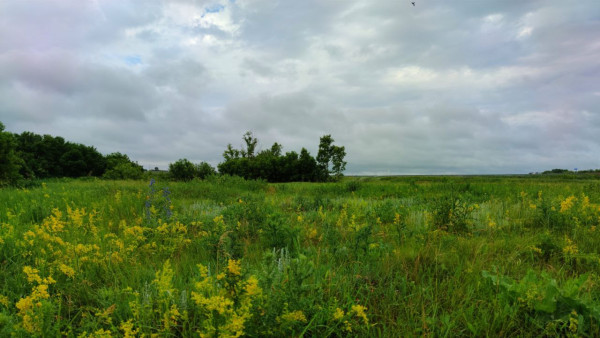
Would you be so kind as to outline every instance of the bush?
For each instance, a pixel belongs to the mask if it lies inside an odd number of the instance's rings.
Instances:
[[[205,162],[195,165],[188,160],[184,158],[177,161],[175,163],[169,164],[169,173],[172,179],[178,180],[187,181],[197,178],[204,179],[208,177],[216,174],[216,170],[209,164]]]
[[[142,169],[138,166],[134,164],[130,163],[120,163],[113,168],[108,170],[103,174],[103,178],[110,179],[138,179],[142,178],[143,173]]]

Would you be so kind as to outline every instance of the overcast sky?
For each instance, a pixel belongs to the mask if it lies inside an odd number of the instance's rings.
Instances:
[[[407,0],[173,0],[169,1],[89,0],[0,0],[0,120],[11,133],[27,131],[63,137],[69,141],[95,146],[103,154],[120,151],[147,168],[163,167],[181,158],[218,164],[228,143],[241,148],[243,132],[253,130],[262,150],[276,141],[287,151],[306,148],[315,156],[320,136],[330,133],[338,145],[346,146],[347,174],[428,174],[525,173],[556,168],[600,169],[600,0],[415,0],[416,7]]]

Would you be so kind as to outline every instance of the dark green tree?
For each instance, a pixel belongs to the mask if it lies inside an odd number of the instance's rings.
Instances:
[[[196,165],[195,166],[195,177],[197,177],[201,179],[204,179],[209,176],[217,174],[215,168],[210,165],[210,164],[206,162],[202,162]]]
[[[132,161],[131,161],[127,155],[116,152],[105,156],[106,167],[106,171],[104,172],[103,177],[109,179],[140,179],[143,174],[143,167]]]
[[[61,137],[53,137],[49,135],[44,135],[42,139],[42,143],[40,147],[40,152],[38,154],[43,166],[45,176],[41,177],[62,177],[66,175],[63,172],[63,165],[61,162],[61,156],[67,152],[68,150],[65,140]]]
[[[13,183],[22,178],[21,174],[18,172],[24,163],[21,158],[17,156],[16,143],[13,133],[5,132],[5,126],[0,121],[0,182]]]
[[[340,147],[333,144],[334,140],[330,135],[321,136],[317,158],[317,162],[319,169],[319,175],[322,180],[328,180],[332,178],[337,179],[341,178],[347,162],[343,161],[346,154],[344,146]]]
[[[298,168],[299,180],[306,182],[316,181],[319,178],[317,177],[318,171],[317,163],[316,161],[305,148],[302,148],[298,161]]]
[[[339,180],[343,175],[347,163],[344,159],[346,155],[345,148],[344,146],[338,147],[340,146],[332,146],[332,156],[331,160],[332,164],[332,168],[331,172],[336,180]]]
[[[224,159],[227,161],[234,159],[236,159],[240,157],[240,151],[236,149],[233,148],[231,144],[228,144],[226,149],[223,154]]]
[[[248,131],[244,134],[243,139],[246,145],[246,149],[241,151],[243,152],[242,153],[243,157],[252,158],[255,156],[255,151],[257,146],[258,140],[254,137],[252,131]]]
[[[42,160],[41,149],[43,140],[42,136],[31,132],[24,132],[19,135],[15,135],[19,157],[23,160],[23,164],[21,171],[22,176],[28,179],[33,178],[42,178],[48,176],[45,166],[45,161]]]
[[[188,160],[184,158],[185,159],[180,159],[174,163],[169,164],[169,172],[171,177],[176,180],[180,180],[187,181],[192,180],[195,176],[196,168],[193,163]]]
[[[87,166],[83,155],[81,151],[75,147],[68,147],[71,148],[60,157],[60,162],[62,165],[62,172],[65,176],[70,177],[80,177],[86,175],[86,170]]]

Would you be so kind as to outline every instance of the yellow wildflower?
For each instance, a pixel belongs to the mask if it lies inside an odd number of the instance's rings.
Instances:
[[[65,264],[63,264],[61,263],[59,267],[60,270],[67,276],[71,278],[73,278],[75,274],[75,270],[71,267]]]
[[[229,274],[236,276],[242,275],[241,274],[241,268],[239,260],[234,260],[230,259],[228,262],[227,271],[228,269]]]
[[[577,244],[574,244],[572,240],[567,237],[565,237],[566,246],[563,248],[563,253],[567,255],[574,255],[578,253],[578,249],[576,245]]]
[[[531,246],[530,249],[534,252],[539,253],[537,254],[542,254],[542,250],[539,248],[535,246]]]
[[[25,266],[24,268],[23,266],[23,272],[27,275],[27,279],[30,283],[34,282],[34,281],[38,283],[38,284],[42,282],[42,280],[40,276],[38,275],[39,271],[38,269],[33,268],[29,266]]]
[[[348,332],[352,332],[352,327],[351,323],[347,320],[344,321],[345,329]]]
[[[362,318],[364,323],[367,324],[368,324],[368,320],[367,316],[365,312],[367,309],[367,308],[361,305],[353,305],[351,308],[351,312],[353,312],[354,313],[356,317]]]
[[[112,337],[112,334],[110,330],[99,329],[92,334],[91,337],[98,338],[108,338]]]
[[[170,296],[172,294],[174,289],[172,285],[172,280],[174,275],[174,271],[171,267],[170,260],[168,259],[163,263],[163,268],[155,273],[155,278],[153,282],[157,287],[161,294],[166,293]]]
[[[497,224],[491,217],[489,214],[487,217],[488,223],[488,227],[494,229],[492,228],[496,228]]]
[[[123,332],[123,337],[126,338],[131,338],[136,337],[139,331],[139,329],[134,329],[133,319],[129,319],[127,322],[123,322],[120,324],[120,328]]]
[[[575,196],[572,195],[563,201],[562,200],[561,205],[560,212],[562,213],[566,212],[571,208],[573,207],[574,203],[576,200]]]
[[[334,311],[333,319],[336,320],[341,320],[345,315],[344,311],[342,309],[338,308],[337,307],[335,313]]]
[[[4,305],[4,306],[8,307],[9,301],[7,297],[3,295],[0,295],[0,304]]]
[[[295,311],[284,314],[280,317],[282,321],[290,323],[291,322],[307,322],[307,320],[303,312],[299,310]]]
[[[262,289],[258,286],[258,279],[254,276],[250,276],[247,281],[245,288],[247,295],[251,296],[256,295],[262,293]]]
[[[579,325],[578,319],[578,315],[576,311],[574,310],[573,309],[569,318],[569,330],[574,333],[576,333],[578,330],[578,323]]]

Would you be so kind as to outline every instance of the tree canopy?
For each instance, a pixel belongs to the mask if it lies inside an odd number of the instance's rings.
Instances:
[[[325,181],[342,178],[346,163],[343,160],[346,153],[344,147],[335,146],[333,138],[329,135],[323,136],[319,148],[319,154],[317,158],[312,157],[306,148],[302,148],[299,154],[294,151],[283,153],[283,148],[279,143],[275,143],[269,148],[255,153],[258,141],[251,132],[246,132],[243,137],[246,149],[234,149],[229,143],[223,154],[224,161],[218,165],[219,173],[224,174],[234,175],[250,179],[264,179],[270,182],[284,182],[301,181],[308,182]]]

